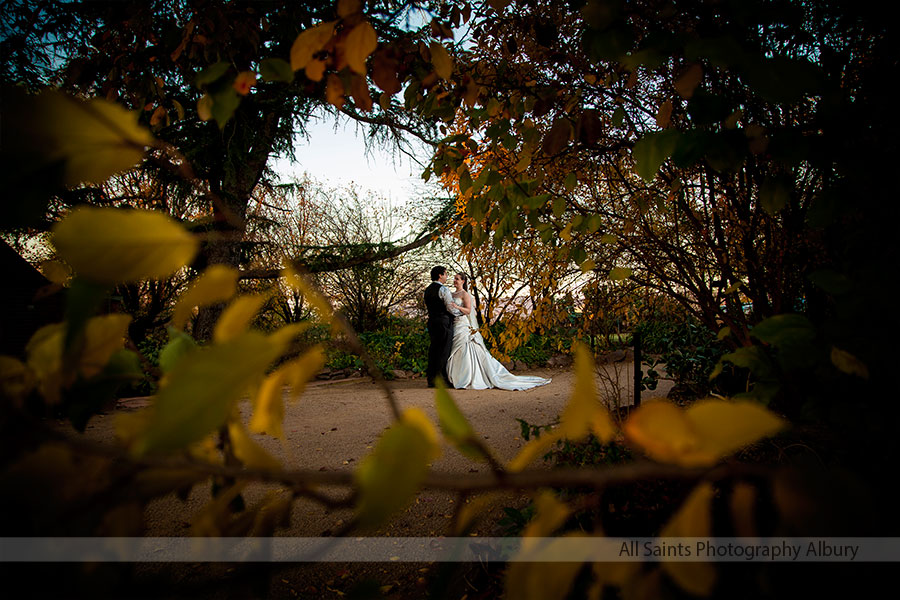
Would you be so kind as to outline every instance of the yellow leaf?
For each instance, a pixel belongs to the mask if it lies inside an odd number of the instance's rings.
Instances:
[[[65,324],[52,324],[43,327],[34,334],[26,346],[26,351],[28,364],[39,382],[40,391],[51,404],[58,402],[61,387],[72,382],[63,380],[62,365],[63,347],[65,336]],[[128,325],[132,318],[128,315],[114,314],[95,317],[89,320],[85,327],[84,345],[78,358],[77,368],[84,377],[92,377],[103,370],[113,353],[122,348]]]
[[[247,331],[253,320],[270,295],[266,293],[261,294],[245,295],[235,298],[223,312],[219,318],[214,329],[213,339],[217,343],[228,341]]]
[[[505,597],[518,600],[545,600],[549,598],[566,598],[578,573],[582,568],[584,561],[573,557],[572,562],[563,562],[564,558],[569,558],[570,553],[567,542],[567,538],[583,537],[582,533],[568,535],[555,539],[544,545],[537,551],[528,551],[522,550],[521,554],[528,554],[527,560],[522,560],[521,556],[510,563],[506,574]]]
[[[111,314],[95,317],[89,320],[85,329],[85,344],[79,359],[79,369],[85,377],[92,377],[103,370],[113,353],[123,348],[128,326],[131,321],[131,316],[124,314]]]
[[[326,65],[325,61],[318,59],[311,59],[304,68],[304,72],[307,78],[313,81],[317,82],[321,81],[324,76]]]
[[[662,530],[660,537],[709,537],[711,533],[711,505],[715,490],[709,482],[703,482],[695,488],[678,511]],[[710,563],[681,561],[676,562],[664,561],[662,567],[683,590],[698,596],[708,596],[712,591],[716,575],[715,571]]]
[[[854,374],[867,380],[869,376],[868,369],[866,365],[852,354],[836,347],[832,347],[830,357],[833,364],[841,371],[848,374]]]
[[[214,101],[209,94],[205,94],[197,101],[197,110],[199,118],[203,121],[208,121],[213,118],[212,110]]]
[[[269,335],[269,339],[275,344],[283,348],[287,351],[294,339],[307,329],[313,325],[308,320],[300,323],[292,323],[284,326],[278,329]]]
[[[583,262],[580,266],[582,272],[585,273],[593,270],[597,267],[595,261],[588,259]]]
[[[365,21],[355,26],[349,33],[346,40],[345,55],[348,66],[355,72],[361,75],[366,75],[366,60],[373,53],[377,47],[377,36],[375,30],[369,22]]]
[[[596,562],[593,566],[595,585],[601,592],[606,585],[622,588],[627,585],[630,579],[640,572],[640,563],[636,562],[616,562],[604,563]],[[598,598],[600,596],[588,596]]]
[[[401,420],[405,423],[414,427],[421,431],[428,441],[429,445],[426,455],[426,459],[429,463],[440,456],[440,440],[436,429],[430,420],[421,408],[415,407],[406,409],[403,413]]]
[[[662,401],[652,401],[641,404],[629,417],[622,428],[629,439],[643,448],[650,457],[658,461],[669,463],[678,463],[683,456],[695,453],[700,444],[699,438],[682,410],[670,402]]]
[[[346,97],[343,84],[338,76],[333,73],[329,73],[326,83],[326,101],[340,109],[346,101]]]
[[[166,111],[164,107],[160,106],[156,108],[151,116],[150,125],[154,127],[163,121],[166,116]]]
[[[771,436],[785,428],[787,424],[783,419],[756,402],[752,401],[733,401],[714,399],[697,401],[687,409],[686,415],[702,442],[702,454],[711,455],[718,459],[760,439]]]
[[[488,508],[502,496],[497,492],[489,492],[470,499],[459,509],[454,526],[454,535],[463,535],[476,518],[485,513]]]
[[[163,213],[141,210],[124,210],[109,208],[79,207],[54,226],[51,241],[61,257],[86,279],[105,285],[169,276],[190,262],[198,250],[198,240],[173,219]]]
[[[752,537],[756,536],[755,520],[754,515],[755,511],[756,491],[755,487],[743,482],[738,482],[733,488],[730,505],[733,523],[734,523],[736,536],[741,537]]]
[[[516,472],[520,471],[526,467],[538,457],[544,455],[560,438],[550,433],[545,433],[538,438],[530,440],[508,464],[506,469],[512,472]]]
[[[522,531],[522,551],[528,551],[535,547],[533,538],[541,538],[548,537],[565,523],[571,513],[571,509],[565,504],[559,501],[553,493],[548,491],[543,491],[535,500],[536,515]]]
[[[240,481],[223,490],[198,511],[193,521],[190,532],[192,536],[201,537],[217,537],[221,536],[231,513],[229,506],[234,499],[240,494],[246,484]]]
[[[575,348],[575,368],[576,380],[572,396],[561,417],[561,423],[556,432],[559,436],[567,438],[573,441],[578,441],[586,436],[589,432],[593,432],[602,443],[607,443],[612,440],[615,435],[615,427],[606,408],[602,405],[597,394],[594,378],[594,363],[589,349],[583,343],[578,343]]]
[[[677,464],[687,467],[708,466],[740,448],[779,431],[786,425],[784,421],[757,403],[750,401],[736,402],[712,399],[697,402],[685,411],[666,401],[654,401],[641,405],[626,421],[624,430],[629,439],[641,446],[650,457],[658,461]]]
[[[291,68],[295,71],[302,69],[312,60],[314,54],[320,51],[331,38],[334,31],[335,21],[324,22],[300,33],[293,43],[290,53],[290,58]]]
[[[153,406],[151,405],[132,412],[117,412],[114,417],[114,429],[117,440],[124,446],[130,446],[141,434],[149,425],[152,419]]]
[[[287,382],[291,389],[291,398],[296,401],[301,396],[305,389],[307,383],[323,368],[326,362],[326,356],[322,345],[316,345],[299,358],[287,363]]]
[[[5,119],[4,139],[15,140],[27,152],[37,154],[48,163],[61,161],[64,166],[63,183],[69,187],[86,182],[99,184],[104,182],[112,175],[130,168],[142,160],[145,147],[153,143],[153,138],[147,130],[138,124],[138,111],[129,111],[115,103],[100,99],[83,100],[54,90],[45,91],[33,97],[18,90],[9,90],[11,115],[16,114],[15,120]]]
[[[293,504],[293,496],[284,490],[270,491],[263,500],[259,503],[253,525],[247,536],[252,537],[271,537],[277,525],[286,527],[290,526],[290,514]]]
[[[659,127],[666,128],[670,125],[673,106],[671,100],[668,100],[662,104],[656,116],[656,122]]]
[[[430,45],[431,57],[431,61],[438,76],[442,79],[449,80],[452,74],[453,66],[453,61],[445,47],[437,41],[433,41]]]
[[[521,172],[525,171],[531,163],[532,159],[532,154],[527,151],[522,152],[518,161],[515,167],[516,171]]]
[[[72,274],[71,269],[65,264],[60,261],[54,260],[50,260],[41,262],[40,267],[41,273],[49,280],[54,283],[64,284],[71,278]]]
[[[361,0],[338,0],[337,7],[337,13],[339,17],[344,18],[360,12],[362,8],[361,5]]]
[[[679,95],[686,99],[691,98],[695,90],[702,80],[703,73],[701,65],[694,63],[675,81],[674,86]]]
[[[282,366],[265,378],[256,393],[254,399],[254,410],[249,425],[250,431],[257,433],[264,433],[280,439],[284,439],[283,425],[284,415],[283,391],[288,375],[286,367]]]
[[[188,288],[179,298],[175,306],[172,321],[173,326],[179,329],[183,328],[195,307],[208,305],[228,301],[237,291],[238,271],[232,267],[219,264],[208,267]]]
[[[15,404],[19,405],[35,386],[35,376],[32,370],[27,366],[16,358],[8,356],[0,356],[0,398],[7,400],[12,400]]]
[[[252,87],[256,84],[257,76],[254,71],[241,71],[236,77],[233,83],[233,87],[238,94],[243,95],[248,95]]]
[[[365,76],[357,75],[351,76],[351,92],[355,105],[362,110],[367,112],[372,109],[373,103]]]
[[[357,513],[360,525],[365,528],[377,526],[385,522],[392,514],[406,506],[411,500],[426,474],[428,461],[437,451],[437,435],[432,426],[420,409],[409,409],[400,421],[395,423],[383,433],[372,453],[363,459],[355,474],[359,490]]]
[[[317,312],[320,320],[330,324],[333,320],[333,309],[329,303],[306,279],[306,278],[289,265],[283,270],[282,275],[290,286],[300,291],[304,298]]]
[[[281,466],[278,460],[273,457],[251,438],[240,422],[232,420],[228,423],[229,439],[232,445],[236,457],[245,465],[249,467],[262,469],[279,470]]]

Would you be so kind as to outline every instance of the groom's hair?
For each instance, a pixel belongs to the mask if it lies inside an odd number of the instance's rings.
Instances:
[[[446,268],[443,266],[436,266],[431,269],[431,280],[434,281],[438,280],[439,277],[446,272]]]

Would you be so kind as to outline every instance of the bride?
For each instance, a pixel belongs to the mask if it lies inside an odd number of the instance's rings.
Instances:
[[[532,376],[514,376],[498,361],[490,355],[479,332],[471,295],[467,290],[467,276],[459,272],[454,278],[455,291],[452,295],[454,302],[465,309],[454,321],[451,351],[447,366],[447,371],[452,387],[459,389],[479,389],[496,388],[508,390],[524,390],[550,383],[550,379]]]

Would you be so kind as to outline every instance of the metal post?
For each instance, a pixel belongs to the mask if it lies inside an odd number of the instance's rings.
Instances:
[[[641,337],[639,332],[633,332],[634,358],[634,406],[636,407],[640,405],[641,399],[641,389],[642,373],[641,366],[642,362],[641,353]]]

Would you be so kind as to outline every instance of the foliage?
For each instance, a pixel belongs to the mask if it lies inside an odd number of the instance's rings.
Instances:
[[[492,487],[544,487],[551,475],[519,472],[558,443],[623,440],[649,461],[604,468],[576,480],[599,491],[675,478],[685,489],[656,499],[664,508],[646,535],[706,536],[735,531],[753,538],[786,531],[820,535],[875,519],[882,535],[898,529],[882,465],[898,458],[897,406],[889,392],[892,300],[882,287],[897,258],[891,244],[897,208],[888,199],[897,136],[882,122],[891,112],[890,73],[895,63],[883,15],[864,3],[752,1],[675,4],[590,0],[584,4],[493,1],[473,9],[445,4],[425,30],[409,33],[393,27],[407,9],[342,0],[334,8],[298,3],[262,18],[267,5],[188,3],[189,22],[178,22],[173,2],[160,0],[131,11],[131,5],[61,2],[45,9],[24,1],[5,24],[3,82],[20,86],[4,104],[4,121],[25,127],[24,135],[3,137],[3,184],[22,203],[4,215],[3,229],[46,225],[51,196],[65,208],[93,195],[89,187],[145,156],[147,166],[176,173],[206,201],[205,213],[186,228],[162,212],[83,207],[72,210],[53,228],[57,252],[76,272],[67,289],[67,320],[40,328],[20,357],[0,359],[4,444],[0,491],[13,507],[3,513],[5,530],[16,535],[139,535],[142,508],[154,498],[213,478],[213,494],[191,527],[195,535],[272,535],[299,496],[357,509],[350,527],[382,525],[424,485],[445,486],[428,471],[439,447],[437,429],[420,409],[401,411],[387,387],[393,422],[357,470],[342,480],[288,472],[253,440],[235,408],[243,392],[253,398],[252,433],[281,436],[285,384],[295,398],[326,359],[318,347],[292,359],[284,355],[306,325],[292,321],[268,333],[251,328],[268,290],[239,295],[219,284],[182,302],[201,311],[195,333],[209,344],[194,348],[177,323],[160,358],[165,376],[150,408],[118,419],[119,444],[112,450],[58,438],[32,416],[58,411],[81,431],[121,384],[141,377],[136,355],[123,347],[131,315],[95,313],[114,285],[173,275],[189,266],[204,274],[211,265],[247,266],[244,239],[248,202],[273,152],[287,150],[294,126],[313,105],[329,104],[358,116],[375,108],[368,75],[380,90],[377,107],[388,116],[398,113],[391,96],[400,92],[411,120],[394,124],[440,121],[444,135],[425,175],[440,175],[460,194],[454,217],[460,239],[474,249],[520,242],[532,277],[533,327],[570,320],[580,300],[569,284],[590,273],[623,288],[633,281],[671,297],[729,346],[713,376],[731,365],[752,374],[742,397],[705,399],[684,409],[663,401],[644,403],[619,424],[599,401],[589,349],[576,347],[576,385],[557,426],[528,442],[506,466],[495,460],[446,390],[435,395],[444,438],[490,463]],[[664,562],[651,568],[550,563],[528,545],[506,579],[510,597],[563,596],[588,569],[594,584],[654,596],[672,586],[690,595],[735,595],[727,571],[704,563]],[[852,477],[784,465],[746,469],[732,458],[744,447],[787,430],[788,421],[773,410],[826,427],[844,451],[830,463]],[[304,261],[293,261],[282,275],[327,326],[355,345],[356,336],[303,271]],[[542,492],[522,533],[544,537],[560,529],[578,507]],[[272,482],[287,492],[239,509],[237,500],[248,482]],[[447,23],[469,24],[474,43],[446,51]],[[397,254],[392,248],[347,253],[347,266]],[[342,500],[324,499],[313,489],[321,482],[347,490]],[[38,91],[52,81],[89,98]],[[379,370],[364,348],[355,346],[369,370]],[[312,271],[337,264],[328,251]],[[872,495],[872,506],[852,499]]]
[[[402,370],[424,376],[427,359],[428,338],[424,321],[420,319],[407,319],[400,317],[392,317],[381,329],[359,333],[360,341],[375,363],[388,379],[393,379],[393,370]],[[339,342],[328,348],[328,359],[327,366],[334,369],[342,369],[346,368],[361,369],[365,367],[363,360],[359,355],[351,350],[345,349]]]
[[[678,320],[661,319],[641,322],[635,329],[641,333],[641,339],[644,352],[660,355],[658,360],[665,364],[667,374],[677,383],[690,388],[692,397],[705,397],[713,388],[719,393],[734,393],[741,390],[724,390],[722,385],[712,388],[710,378],[719,360],[725,353],[725,345],[716,335],[694,319],[689,317]],[[724,377],[712,383],[725,384]]]

